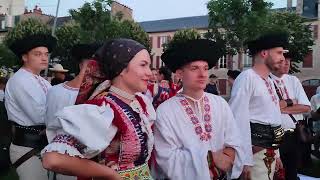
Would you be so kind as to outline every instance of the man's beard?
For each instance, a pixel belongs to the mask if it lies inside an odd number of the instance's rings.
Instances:
[[[278,71],[279,69],[280,68],[276,66],[275,67],[276,63],[270,63],[274,61],[273,60],[270,56],[266,59],[266,63],[265,64],[269,70],[270,71]]]

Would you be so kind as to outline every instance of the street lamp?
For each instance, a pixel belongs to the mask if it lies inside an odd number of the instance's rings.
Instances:
[[[57,23],[58,14],[59,10],[60,0],[58,0],[57,7],[56,8],[56,12],[53,25],[52,28],[52,36],[56,37],[55,36],[55,32]],[[48,74],[48,70],[49,66],[45,71],[45,76],[46,78]],[[51,62],[51,56],[49,56],[49,65]]]

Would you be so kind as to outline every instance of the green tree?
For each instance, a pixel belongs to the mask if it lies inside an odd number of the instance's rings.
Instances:
[[[76,23],[72,21],[72,22],[67,23],[57,29],[55,33],[57,40],[57,45],[52,54],[53,57],[57,58],[62,62],[60,62],[64,67],[68,69],[72,72],[75,72],[77,69],[77,63],[72,59],[71,54],[71,50],[73,46],[80,43],[81,41],[81,35],[80,31],[81,31],[79,24]]]
[[[79,24],[80,28],[81,38],[81,42],[87,43],[94,42],[103,42],[107,39],[114,38],[130,38],[135,40],[145,45],[150,51],[149,39],[148,34],[140,27],[138,23],[132,21],[124,20],[123,22],[121,13],[119,13],[114,17],[111,15],[110,6],[112,2],[111,0],[96,0],[91,3],[86,3],[78,9],[71,9],[70,13],[74,21]]]
[[[299,72],[298,63],[302,62],[304,57],[311,51],[311,47],[314,43],[310,26],[310,23],[304,18],[295,13],[289,12],[274,12],[276,13],[271,13],[268,17],[269,30],[273,30],[277,29],[280,31],[286,31],[289,35],[289,45],[288,49],[293,56],[292,61],[291,72]]]
[[[19,64],[18,62],[20,61],[11,50],[7,49],[9,48],[4,45],[5,44],[0,44],[0,66],[10,67],[11,68]]]
[[[82,38],[82,41],[87,42],[91,42],[99,40],[99,41],[103,41],[108,38],[107,34],[109,27],[110,24],[114,24],[110,22],[112,22],[111,11],[109,10],[111,2],[110,0],[96,0],[91,3],[87,2],[81,7],[78,9],[72,9],[69,11],[71,15],[73,20],[80,25]]]
[[[139,24],[133,21],[126,20],[122,20],[122,16],[119,12],[115,17],[111,16],[110,6],[112,2],[111,0],[96,0],[91,3],[86,3],[81,7],[77,9],[72,9],[69,11],[71,15],[73,22],[65,25],[57,29],[56,34],[58,40],[58,44],[57,48],[54,52],[54,56],[58,57],[63,65],[67,67],[72,71],[75,69],[76,64],[71,60],[70,53],[71,48],[76,44],[81,43],[103,43],[105,40],[113,38],[128,38],[133,39],[143,44],[151,52],[149,37],[147,33],[141,28]]]
[[[264,29],[265,25],[264,23],[267,17],[269,11],[272,4],[271,3],[267,3],[262,0],[209,0],[207,7],[209,11],[209,31],[206,37],[214,39],[222,39],[226,42],[227,52],[230,54],[242,53],[245,49],[245,42],[252,39],[252,37],[255,37]]]
[[[9,46],[11,45],[13,41],[17,40],[29,35],[41,33],[44,34],[51,34],[51,30],[49,26],[43,23],[38,20],[31,18],[24,21],[19,22],[16,26],[9,31],[4,40],[5,45]]]
[[[252,40],[256,38],[263,33],[270,31],[275,31],[288,32],[290,40],[289,50],[294,54],[292,70],[294,72],[298,72],[297,63],[301,62],[303,58],[310,50],[310,46],[313,46],[313,41],[309,23],[305,19],[294,13],[287,12],[283,13],[271,10],[272,4],[264,1],[265,0],[210,0],[207,6],[209,11],[209,31],[206,36],[209,38],[217,39],[221,39],[225,41],[228,53],[231,54],[242,53],[246,52],[247,47],[245,42]]]
[[[4,66],[11,67],[18,66],[20,61],[8,48],[15,40],[20,39],[26,36],[39,33],[46,34],[50,34],[51,30],[48,25],[44,24],[36,19],[32,19],[30,18],[17,24],[14,28],[11,29],[5,37],[4,40],[4,44],[0,46],[0,57],[1,57],[0,61],[1,65],[6,65]]]
[[[167,43],[163,44],[163,46],[164,50],[165,50],[174,46],[174,44],[187,41],[187,40],[200,39],[201,39],[201,35],[197,30],[193,29],[183,29],[185,30],[180,30],[176,32],[175,33],[172,39]]]

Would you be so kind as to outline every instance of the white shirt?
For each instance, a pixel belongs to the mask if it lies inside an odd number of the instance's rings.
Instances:
[[[49,142],[56,136],[56,133],[50,133],[52,132],[56,132],[52,129],[56,129],[60,128],[60,124],[55,124],[59,121],[55,121],[56,117],[56,113],[61,110],[65,107],[70,106],[75,104],[77,96],[79,92],[79,88],[72,88],[68,86],[64,83],[62,83],[52,87],[48,92],[47,96],[46,111],[46,117],[45,122],[47,129],[47,135]]]
[[[206,93],[205,94],[209,99],[212,127],[212,138],[208,141],[201,141],[199,137],[194,130],[194,126],[180,102],[183,97],[175,96],[169,99],[160,105],[157,110],[157,120],[155,123],[155,130],[154,132],[155,140],[156,160],[161,169],[170,179],[179,180],[210,180],[207,158],[208,149],[214,152],[222,149],[225,147],[232,147],[239,153],[240,142],[238,136],[238,130],[235,125],[232,113],[226,101],[220,97]],[[240,175],[241,171],[235,169],[231,177],[236,178]],[[204,122],[201,117],[204,117],[198,115],[199,120],[202,127],[204,126]]]
[[[253,165],[253,159],[252,146],[251,135],[250,122],[262,124],[266,125],[277,126],[281,125],[281,114],[279,106],[278,98],[271,79],[269,77],[265,80],[261,77],[252,69],[248,69],[240,74],[234,82],[229,103],[237,123],[237,127],[242,130],[241,131],[242,148],[245,153],[240,156],[241,162],[237,161],[234,163],[243,163],[243,165]],[[269,89],[267,86],[268,83]]]
[[[45,123],[46,103],[46,95],[48,91],[51,87],[50,83],[40,76],[39,75],[35,75],[22,68],[20,68],[8,81],[5,92],[5,104],[7,111],[8,119],[15,122],[20,125],[25,126],[42,125]]]
[[[4,98],[5,95],[4,90],[0,90],[0,101],[3,102]]]
[[[311,106],[311,105],[299,79],[294,76],[286,74],[279,78],[271,73],[270,77],[271,76],[276,86],[278,87],[283,99],[296,99],[298,102],[298,104],[309,106]],[[282,114],[281,116],[282,122],[282,126],[284,129],[295,128],[295,124],[288,114]],[[303,114],[301,113],[299,114],[293,114],[294,118],[298,121],[299,120],[303,120]]]

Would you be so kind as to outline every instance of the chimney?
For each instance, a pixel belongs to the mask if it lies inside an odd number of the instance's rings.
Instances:
[[[287,0],[287,10],[290,10],[292,7],[292,0]]]
[[[133,18],[133,12],[132,12],[133,10],[129,7],[116,1],[113,1],[111,5],[111,12],[112,16],[114,16],[118,14],[119,13],[121,13],[123,16],[123,20],[132,20]]]
[[[36,5],[34,9],[33,8],[33,13],[38,14],[40,14],[41,16],[42,12],[41,8],[40,8]]]

